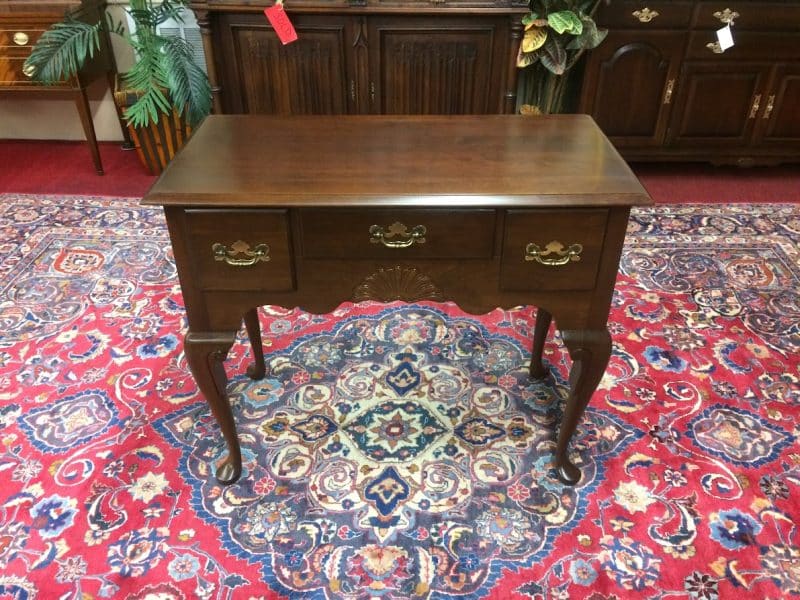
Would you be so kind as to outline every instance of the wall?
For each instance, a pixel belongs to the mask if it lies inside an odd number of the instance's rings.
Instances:
[[[48,99],[27,100],[10,98],[6,96],[0,99],[0,139],[35,139],[84,140],[85,138],[75,104],[72,100]],[[101,141],[121,141],[123,138],[112,95],[108,85],[101,79],[91,85],[88,92],[97,138]],[[112,35],[112,42],[119,70],[123,70],[131,63],[132,57],[131,50],[124,41]],[[112,5],[126,4],[124,0],[108,0],[109,10],[116,20],[124,20],[124,12],[121,7]]]

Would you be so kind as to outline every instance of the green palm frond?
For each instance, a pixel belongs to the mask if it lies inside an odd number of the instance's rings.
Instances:
[[[80,21],[70,19],[56,24],[50,29],[45,31],[32,50],[31,54],[25,62],[25,67],[33,70],[33,79],[46,83],[54,83],[74,75],[82,66],[87,58],[91,58],[100,45],[99,33],[104,27],[104,21],[91,25]]]
[[[133,47],[137,50],[138,60],[124,76],[124,80],[127,86],[141,94],[136,102],[126,109],[125,115],[127,120],[136,127],[146,126],[149,122],[158,120],[160,113],[169,113],[172,109],[172,105],[167,98],[165,91],[168,86],[168,78],[165,72],[164,56],[157,41],[150,37],[149,43],[135,43]]]
[[[165,70],[168,75],[168,84],[173,102],[180,112],[186,110],[188,122],[194,127],[211,111],[211,89],[205,72],[194,63],[191,46],[183,39],[179,37],[169,37],[164,39],[163,56],[165,63]]]

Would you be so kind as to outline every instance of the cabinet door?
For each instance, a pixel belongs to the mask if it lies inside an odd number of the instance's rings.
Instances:
[[[350,36],[350,20],[342,16],[293,15],[292,20],[299,38],[296,42],[283,46],[262,14],[222,14],[220,18],[220,54],[216,70],[221,74],[223,110],[227,113],[305,114],[337,114],[353,112],[354,78],[347,49]]]
[[[780,65],[775,67],[772,82],[765,98],[762,98],[762,108],[757,120],[758,124],[755,138],[757,143],[764,148],[778,149],[796,152],[800,147],[800,65]]]
[[[712,61],[688,61],[684,65],[676,90],[675,111],[670,127],[669,141],[676,147],[699,149],[704,147],[741,148],[750,144],[754,127],[767,82],[769,66],[759,63],[748,63]]]
[[[674,93],[674,88],[686,39],[686,33],[666,31],[615,31],[610,33],[601,45],[590,53],[584,77],[581,109],[592,116],[615,146],[621,148],[659,146],[663,143]]]
[[[510,56],[510,21],[508,17],[375,17],[369,19],[368,39],[369,53],[369,112],[387,114],[481,114],[503,112],[504,89]]]

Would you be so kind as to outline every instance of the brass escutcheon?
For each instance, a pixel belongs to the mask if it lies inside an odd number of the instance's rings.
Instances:
[[[369,229],[370,239],[371,243],[380,243],[386,247],[391,248],[406,248],[411,246],[416,243],[421,244],[425,243],[426,227],[422,225],[415,226],[409,231],[406,225],[399,222],[395,222],[386,229],[378,225],[372,225]],[[391,240],[396,237],[401,238],[397,240]]]
[[[732,26],[735,19],[739,17],[739,13],[735,11],[732,11],[728,8],[726,8],[722,11],[716,11],[712,15],[723,23],[728,24]]]
[[[237,267],[245,267],[254,265],[259,261],[266,262],[270,260],[269,253],[269,246],[266,244],[259,244],[252,248],[249,243],[239,240],[232,244],[230,248],[221,243],[213,243],[212,250],[215,261],[224,261],[226,264]],[[243,255],[248,258],[235,258],[239,255]]]
[[[22,32],[15,32],[13,36],[13,42],[17,45],[22,46],[27,45],[29,41],[29,37],[26,33]]]
[[[546,266],[561,266],[565,265],[571,261],[575,262],[580,261],[580,256],[584,247],[580,244],[572,244],[567,248],[560,242],[554,240],[547,244],[543,251],[537,244],[529,243],[525,249],[525,261],[534,261]],[[557,255],[549,259],[548,255]]]
[[[637,10],[632,13],[632,16],[638,19],[640,22],[645,23],[649,22],[660,15],[659,11],[651,10],[647,7],[642,8],[644,9]]]

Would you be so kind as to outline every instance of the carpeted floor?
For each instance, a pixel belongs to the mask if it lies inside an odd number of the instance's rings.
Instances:
[[[61,142],[0,140],[0,192],[44,194],[79,194],[133,197],[142,197],[156,179],[148,175],[139,162],[135,152],[122,150],[118,143],[101,143],[100,148],[105,171],[105,176],[97,176],[94,171],[86,144],[79,142]],[[689,203],[717,204],[738,203],[777,203],[800,202],[800,167],[793,165],[765,168],[714,167],[706,164],[663,163],[657,164],[642,163],[633,165],[633,169],[655,201],[660,204]]]
[[[240,482],[223,490],[209,472],[223,450],[217,429],[188,372],[180,347],[185,318],[161,211],[140,208],[136,199],[0,194],[0,440],[0,595],[27,597],[394,599],[663,598],[774,598],[800,594],[800,431],[800,205],[658,206],[633,213],[611,316],[614,352],[606,375],[576,436],[575,456],[585,476],[574,489],[560,485],[552,474],[553,424],[560,416],[568,360],[557,338],[545,349],[552,376],[538,383],[526,376],[534,311],[530,306],[470,317],[451,304],[346,305],[324,316],[270,307],[260,312],[271,375],[256,383],[243,376],[249,350],[240,339],[226,362],[247,470]]]

